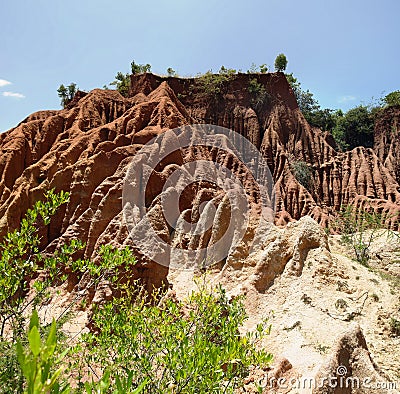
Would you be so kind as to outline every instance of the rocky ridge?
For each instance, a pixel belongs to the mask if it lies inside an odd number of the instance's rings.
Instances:
[[[112,241],[118,244],[125,243],[126,231],[121,224],[121,184],[132,155],[153,137],[175,127],[196,123],[210,123],[231,129],[249,139],[259,150],[267,161],[276,185],[276,223],[283,224],[309,214],[324,226],[341,204],[354,204],[360,209],[370,204],[377,211],[390,213],[389,224],[397,229],[400,195],[400,187],[396,180],[397,138],[392,139],[388,154],[386,141],[381,138],[386,120],[378,121],[378,136],[375,151],[360,147],[345,153],[337,152],[331,135],[309,126],[299,110],[293,94],[283,73],[259,75],[238,74],[223,85],[219,94],[210,98],[196,79],[165,78],[150,74],[132,76],[130,98],[124,98],[116,91],[96,89],[87,94],[79,93],[66,109],[58,111],[42,111],[32,114],[16,127],[0,135],[1,154],[0,159],[0,236],[17,226],[26,209],[49,188],[63,189],[71,192],[71,201],[58,215],[44,235],[43,244],[51,248],[62,238],[77,236],[87,243],[85,257],[91,257],[99,244]],[[293,162],[306,162],[313,176],[307,189],[298,182],[293,172]],[[256,79],[268,93],[258,102],[254,94],[248,91],[250,79]],[[150,198],[156,199],[157,191]],[[158,168],[161,174],[166,168]]]

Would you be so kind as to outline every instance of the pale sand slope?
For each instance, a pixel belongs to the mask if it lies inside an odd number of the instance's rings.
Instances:
[[[210,284],[221,283],[231,295],[245,294],[245,304],[249,318],[244,329],[251,330],[267,316],[272,326],[271,335],[264,340],[264,346],[275,355],[276,361],[285,358],[293,365],[287,376],[314,377],[326,373],[333,373],[341,363],[351,370],[347,376],[359,374],[378,382],[383,381],[397,382],[400,388],[400,338],[392,335],[390,329],[390,321],[392,317],[400,319],[400,289],[392,274],[381,277],[377,262],[385,251],[386,260],[379,267],[389,269],[396,264],[400,242],[395,239],[388,240],[383,234],[371,248],[373,270],[365,267],[350,258],[351,250],[341,244],[339,236],[330,236],[328,245],[326,235],[312,219],[306,217],[284,229],[273,228],[262,249],[234,268],[227,266],[221,272],[213,271],[207,276]],[[185,272],[170,272],[170,279],[178,297],[185,297],[191,289],[196,287],[191,280],[193,273]],[[270,275],[260,286],[260,273],[262,269],[273,271],[272,280]],[[337,343],[349,329],[356,343],[350,341]],[[348,351],[342,347],[351,342],[350,356],[343,356]],[[310,240],[310,233],[318,242],[306,243],[304,239]],[[358,343],[363,335],[366,340],[366,346]],[[296,390],[292,392],[306,393],[312,390]],[[278,269],[284,259],[285,263],[284,270]],[[356,334],[358,324],[363,334]],[[375,390],[370,392],[396,392]],[[353,392],[369,392],[367,389]]]

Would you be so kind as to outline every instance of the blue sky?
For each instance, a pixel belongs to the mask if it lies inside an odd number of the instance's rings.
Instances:
[[[400,31],[398,21],[400,10],[400,0],[247,0],[205,0],[197,2],[188,0],[151,1],[121,0],[67,0],[4,0],[1,7],[0,39],[0,132],[13,127],[33,111],[60,108],[56,90],[61,83],[76,82],[81,89],[90,90],[111,82],[117,71],[127,72],[133,59],[138,63],[150,63],[154,72],[163,73],[170,66],[186,77],[212,69],[217,72],[221,65],[246,71],[252,63],[273,65],[276,55],[282,52],[288,57],[288,72],[293,72],[305,89],[312,91],[323,107],[348,109],[360,103],[369,103],[373,97],[378,98],[384,93],[400,89],[400,54],[399,47]]]

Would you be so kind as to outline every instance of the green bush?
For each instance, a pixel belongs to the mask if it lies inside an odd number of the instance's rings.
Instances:
[[[400,90],[396,90],[398,91],[394,91],[388,94],[382,99],[382,103],[387,106],[389,107],[392,106],[396,106],[400,105]]]
[[[374,212],[370,207],[366,206],[363,210],[357,211],[353,206],[347,205],[343,205],[336,219],[333,224],[333,229],[341,234],[342,242],[350,246],[353,250],[357,261],[363,265],[368,266],[368,262],[370,259],[370,248],[374,240],[381,235],[381,230],[385,228],[385,215]],[[389,230],[385,230],[387,235],[388,237],[393,233]]]
[[[241,297],[229,300],[221,287],[211,290],[202,285],[184,301],[166,297],[159,290],[150,297],[139,282],[132,278],[132,266],[137,262],[129,248],[119,250],[104,244],[99,251],[100,258],[96,262],[72,258],[75,253],[85,245],[74,239],[49,256],[42,256],[39,250],[39,229],[48,223],[60,205],[68,201],[68,193],[49,191],[45,202],[37,202],[22,221],[20,229],[8,234],[0,247],[0,301],[2,330],[0,340],[0,393],[96,393],[131,394],[176,392],[185,393],[232,393],[241,385],[250,365],[268,366],[273,356],[259,348],[260,340],[271,331],[266,321],[259,325],[255,332],[241,336],[239,330],[246,317]],[[106,282],[112,287],[114,298],[93,308],[90,333],[82,336],[77,345],[71,349],[66,337],[56,326],[61,327],[71,316],[71,308],[83,301],[79,296],[48,326],[40,325],[38,313],[34,310],[29,325],[27,321],[28,311],[40,306],[51,287],[62,285],[67,279],[66,271],[75,272],[79,278],[85,275],[89,280],[87,286],[94,293],[98,284]],[[34,297],[26,298],[27,291],[36,290]],[[68,385],[72,376],[77,387],[73,389]]]
[[[62,192],[56,195],[53,190],[46,193],[46,202],[38,201],[33,208],[28,210],[25,216],[22,220],[20,228],[7,234],[0,246],[0,367],[0,389],[7,393],[18,393],[22,392],[24,380],[21,368],[17,360],[16,349],[16,344],[25,337],[26,311],[40,303],[47,295],[48,287],[56,282],[60,283],[66,279],[61,266],[66,263],[74,252],[82,246],[78,243],[72,242],[64,247],[71,254],[64,254],[63,251],[57,252],[52,256],[43,256],[39,250],[40,240],[38,234],[40,226],[49,224],[51,218],[59,207],[68,201],[70,194]],[[28,301],[25,296],[29,288],[29,281],[36,277],[34,287],[37,295]],[[37,278],[38,271],[46,271],[48,275]]]
[[[116,87],[116,89],[123,97],[128,97],[129,93],[130,85],[130,74],[128,73],[125,74],[121,72],[118,72],[115,77],[114,81],[109,84]]]
[[[400,336],[400,321],[392,317],[391,316],[390,323],[390,327],[392,335],[397,337]]]
[[[24,349],[22,342],[18,340],[16,348],[19,363],[26,381],[24,393],[28,394],[65,393],[69,393],[69,384],[65,384],[62,388],[57,381],[62,371],[62,367],[54,371],[54,366],[58,364],[62,360],[66,353],[66,351],[56,359],[56,354],[55,352],[57,343],[56,328],[56,322],[54,317],[45,341],[41,340],[39,319],[37,311],[35,309],[30,320],[29,329],[27,336],[28,347]]]
[[[251,103],[254,108],[258,110],[259,109],[267,102],[269,97],[267,92],[265,88],[262,84],[257,81],[257,78],[253,78],[249,80],[248,90],[251,96]]]
[[[291,169],[293,174],[297,181],[309,191],[312,191],[313,183],[313,172],[310,168],[307,163],[303,161],[298,160],[296,161],[292,161],[290,164]]]
[[[28,210],[25,217],[22,221],[20,228],[7,234],[0,247],[0,338],[4,338],[6,324],[14,329],[16,333],[22,329],[24,325],[23,311],[27,308],[24,296],[28,288],[29,281],[40,268],[48,271],[48,276],[44,281],[37,281],[36,286],[39,298],[35,299],[36,303],[44,293],[44,289],[48,283],[60,277],[59,267],[62,260],[58,254],[50,257],[43,256],[39,251],[39,245],[38,228],[40,224],[48,225],[51,217],[61,205],[68,201],[70,194],[62,192],[56,195],[53,190],[46,193],[46,202],[38,201],[33,208]],[[82,246],[73,242],[69,246],[74,251]]]
[[[268,365],[272,359],[272,355],[262,350],[257,350],[256,345],[262,336],[269,333],[269,327],[260,324],[256,333],[240,336],[239,329],[246,317],[240,297],[229,302],[223,289],[219,287],[213,291],[201,287],[198,291],[191,294],[186,302],[182,302],[169,298],[159,301],[158,295],[148,301],[140,291],[128,297],[115,299],[98,308],[93,317],[96,330],[84,337],[87,351],[86,360],[90,364],[111,372],[112,379],[126,380],[128,376],[136,388],[144,385],[145,393],[165,393],[169,392],[190,393],[232,392],[243,384],[243,379],[250,365]]]
[[[231,80],[236,73],[236,70],[232,69],[228,69],[223,66],[222,65],[218,73],[219,74],[213,74],[211,70],[200,76],[196,79],[196,86],[200,93],[207,97],[216,98],[222,93],[223,86],[229,81]]]
[[[275,60],[275,70],[279,72],[282,72],[286,70],[287,64],[288,62],[286,56],[282,53],[278,55]]]
[[[249,80],[249,85],[248,89],[251,97],[251,104],[257,111],[261,107],[268,101],[269,97],[267,91],[263,85],[257,81],[257,78],[253,78]]]
[[[71,102],[75,96],[78,90],[76,83],[73,83],[73,82],[66,86],[65,87],[62,83],[57,90],[59,98],[61,99],[61,105],[64,109],[67,105],[67,104]]]
[[[114,81],[109,84],[112,86],[116,86],[116,89],[122,96],[127,97],[129,96],[130,84],[130,74],[126,73],[118,72],[115,77]],[[136,64],[134,60],[131,63],[131,74],[133,75],[146,73],[151,71],[151,64]]]
[[[100,248],[101,261],[97,263],[91,261],[72,258],[75,253],[85,246],[82,242],[75,240],[63,245],[51,255],[44,256],[39,250],[40,240],[38,235],[42,226],[47,226],[59,207],[69,200],[69,194],[61,191],[58,195],[51,190],[45,194],[46,200],[36,202],[33,208],[28,210],[21,223],[20,228],[7,234],[0,246],[0,392],[8,393],[21,393],[26,389],[29,393],[31,385],[37,386],[42,378],[37,378],[38,374],[50,373],[48,367],[53,361],[44,358],[51,354],[34,354],[38,346],[29,342],[31,346],[37,346],[29,351],[21,351],[21,345],[26,343],[26,330],[28,312],[33,308],[39,307],[49,294],[50,287],[62,285],[68,278],[66,271],[76,272],[78,276],[89,275],[88,287],[95,290],[100,281],[120,282],[128,285],[131,267],[136,262],[129,249],[116,250],[106,245]],[[57,319],[61,323],[69,318],[73,303],[68,304]],[[34,312],[30,325],[30,330],[34,325],[39,331],[39,321]],[[50,387],[32,390],[33,393],[49,392]],[[37,338],[36,330],[28,332],[28,338]],[[53,341],[53,332],[56,328],[51,328],[48,340]],[[53,391],[60,387],[55,382]],[[25,297],[31,289],[31,297]],[[82,300],[77,296],[75,302]]]
[[[149,64],[136,64],[134,60],[131,63],[131,72],[133,75],[137,74],[141,74],[146,73],[151,71],[151,65]]]
[[[359,105],[361,106],[356,107],[341,115],[339,114],[336,119],[336,124],[333,129],[332,133],[334,138],[338,140],[338,144],[348,149],[352,149],[358,146],[363,146],[369,148],[373,148],[374,138],[374,125],[376,109],[371,109],[365,106]]]

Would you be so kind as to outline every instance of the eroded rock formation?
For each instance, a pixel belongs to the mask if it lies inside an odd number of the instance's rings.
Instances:
[[[375,151],[359,147],[347,153],[337,153],[331,136],[309,125],[299,110],[292,91],[282,73],[258,75],[237,74],[219,87],[219,93],[210,94],[198,79],[165,78],[149,74],[132,76],[130,98],[124,98],[117,91],[96,89],[87,94],[81,93],[65,109],[57,111],[42,111],[32,114],[16,127],[0,135],[0,236],[17,227],[26,210],[50,188],[72,192],[70,202],[58,212],[51,224],[43,233],[42,246],[51,252],[59,243],[74,237],[86,242],[84,257],[92,257],[101,243],[120,245],[129,242],[128,232],[122,217],[122,186],[128,167],[136,153],[152,138],[172,128],[197,123],[208,123],[232,129],[252,142],[259,150],[269,165],[276,187],[276,222],[281,225],[308,214],[324,225],[342,204],[354,204],[360,209],[370,204],[376,211],[391,213],[388,224],[397,228],[400,203],[400,190],[398,182],[398,137],[397,118],[390,112],[378,121],[378,135]],[[200,184],[187,191],[182,201],[182,216],[193,222],[200,219],[200,204],[213,200],[218,218],[211,231],[201,238],[180,236],[172,231],[160,212],[159,197],[164,181],[173,169],[193,160],[215,160],[211,151],[206,149],[193,152],[179,152],[159,164],[146,192],[146,206],[154,220],[154,225],[165,240],[183,248],[195,248],[208,245],[210,240],[217,239],[226,227],[223,221],[230,208],[216,185]],[[138,275],[150,278],[152,283],[158,284],[165,278],[166,270],[142,259],[142,265],[138,265]],[[299,161],[307,163],[312,177],[306,189],[295,177],[294,164]],[[257,192],[249,181],[245,188],[253,198],[253,211],[258,212]],[[251,93],[249,87],[250,80],[256,80],[265,90]],[[246,241],[233,254],[243,257],[248,254]],[[388,142],[387,133],[392,133],[393,126],[397,134]],[[239,173],[241,169],[231,161],[229,166]],[[248,238],[252,236],[255,226],[250,225]]]

